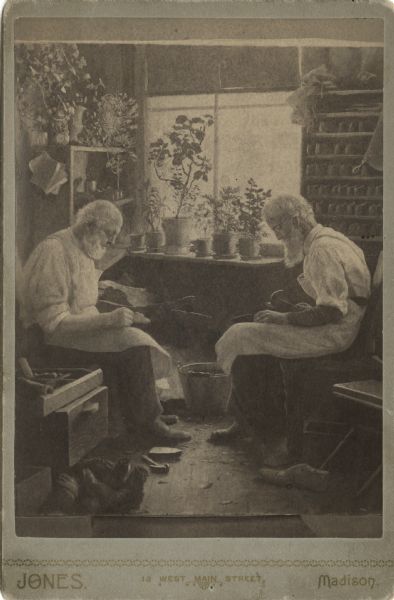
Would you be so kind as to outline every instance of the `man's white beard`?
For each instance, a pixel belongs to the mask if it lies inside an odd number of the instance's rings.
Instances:
[[[85,236],[82,241],[83,247],[86,254],[92,259],[96,261],[100,260],[105,255],[107,248],[102,246],[100,239],[96,236],[92,236],[91,238]]]
[[[304,243],[304,239],[301,232],[298,230],[294,229],[290,238],[284,239],[282,241],[284,245],[284,262],[287,267],[292,267],[299,263],[303,261],[304,257],[303,247]]]

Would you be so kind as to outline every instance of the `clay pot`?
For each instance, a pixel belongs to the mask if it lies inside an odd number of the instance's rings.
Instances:
[[[135,251],[141,251],[145,250],[145,234],[141,234],[138,233],[134,234],[130,234],[129,237],[129,246],[130,250]]]
[[[164,244],[164,234],[160,231],[150,231],[145,234],[146,248],[147,252],[157,252],[161,250]]]
[[[249,237],[240,237],[238,244],[239,252],[242,260],[252,260],[258,258],[260,254],[260,245],[259,241],[253,238]]]
[[[27,130],[29,142],[31,147],[46,147],[48,144],[48,134],[46,131],[42,131],[35,129],[29,129]]]
[[[192,219],[188,217],[180,217],[176,218],[164,218],[162,224],[165,235],[165,253],[177,255],[188,254],[190,251],[190,243],[192,227]]]
[[[282,258],[284,255],[284,247],[282,243],[278,242],[270,241],[272,242],[262,242],[260,245],[260,256],[265,257],[273,257]]]
[[[87,192],[89,192],[93,193],[97,191],[97,181],[95,180],[87,180],[85,184],[85,188]]]
[[[213,233],[213,246],[214,258],[236,258],[238,254],[237,251],[238,234],[234,232],[223,232],[219,233]]]
[[[210,238],[201,238],[194,241],[194,243],[195,253],[196,257],[207,257],[211,255],[212,253],[212,239]]]

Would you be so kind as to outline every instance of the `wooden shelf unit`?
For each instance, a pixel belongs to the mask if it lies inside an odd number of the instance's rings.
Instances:
[[[325,94],[319,101],[316,123],[313,131],[304,130],[302,150],[302,177],[301,194],[313,204],[317,221],[341,231],[369,252],[374,253],[380,250],[382,245],[383,195],[383,175],[364,164],[360,173],[353,173],[354,167],[359,166],[367,149],[380,115],[383,98],[383,90],[335,90]]]
[[[79,192],[74,189],[74,183],[78,177],[76,177],[76,163],[78,154],[83,153],[96,153],[100,154],[105,153],[114,155],[124,153],[122,154],[127,154],[127,149],[116,147],[104,147],[100,146],[94,147],[87,146],[71,145],[70,148],[70,192],[69,213],[70,225],[73,221],[76,208],[76,201],[78,198],[88,202],[97,199],[106,199],[111,201],[120,209],[135,202],[135,200],[128,192],[127,197],[114,200],[98,192]],[[84,181],[86,181],[86,172],[85,177]]]

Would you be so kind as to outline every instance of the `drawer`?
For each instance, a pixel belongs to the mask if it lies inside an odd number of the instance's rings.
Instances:
[[[99,387],[48,415],[44,420],[44,438],[46,442],[44,450],[47,455],[47,460],[54,468],[66,468],[72,466],[80,460],[100,442],[108,436],[108,387]]]

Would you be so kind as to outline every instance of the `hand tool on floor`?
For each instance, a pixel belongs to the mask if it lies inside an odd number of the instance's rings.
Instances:
[[[161,473],[167,474],[169,472],[169,468],[170,468],[168,463],[158,463],[156,462],[146,455],[142,455],[142,460],[146,463],[147,463],[149,467],[152,472]]]

